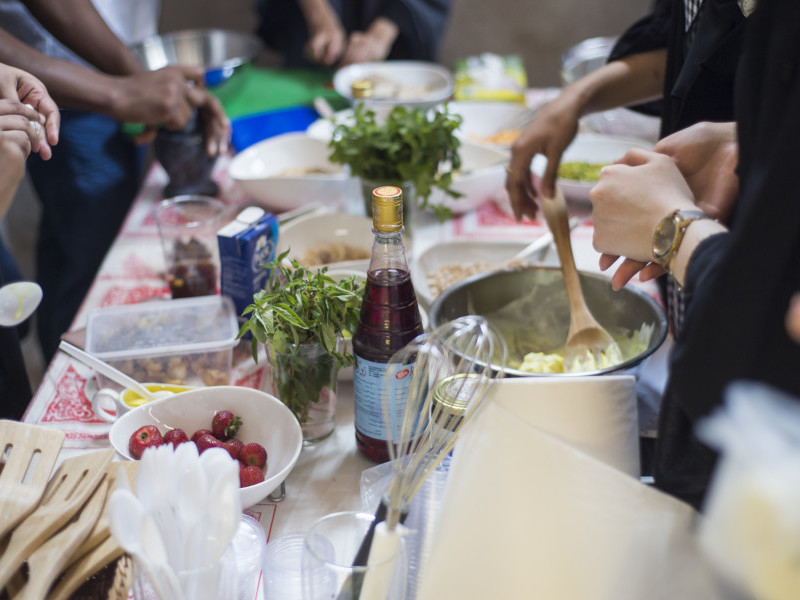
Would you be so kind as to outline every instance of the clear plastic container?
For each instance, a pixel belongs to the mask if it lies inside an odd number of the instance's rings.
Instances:
[[[139,381],[193,385],[230,385],[233,349],[237,344],[238,326],[234,306],[229,298],[215,295],[193,298],[145,302],[136,304],[96,308],[88,316],[86,334],[86,351],[108,363]],[[99,387],[119,388],[115,383],[98,374]]]

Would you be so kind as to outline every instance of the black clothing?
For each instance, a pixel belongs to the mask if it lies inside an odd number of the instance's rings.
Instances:
[[[333,9],[339,17],[346,32],[363,31],[379,16],[386,17],[398,26],[399,34],[387,58],[399,60],[419,60],[436,61],[450,7],[450,0],[330,0]],[[307,61],[304,56],[303,48],[308,38],[308,30],[297,0],[256,0],[256,7],[261,19],[257,32],[267,46],[283,55],[285,68],[321,68],[318,64]]]
[[[0,326],[0,418],[7,419],[20,420],[31,399],[32,395],[22,354],[18,334],[17,327],[6,327]],[[4,281],[0,276],[0,286]]]
[[[795,174],[790,166],[800,160],[800,110],[800,4],[795,0],[760,0],[747,25],[746,40],[735,87],[735,114],[738,125],[740,192],[729,233],[710,237],[695,250],[687,272],[687,288],[696,290],[687,311],[683,339],[676,343],[671,359],[671,375],[662,404],[655,470],[656,486],[699,507],[712,474],[715,454],[693,438],[693,425],[723,402],[726,385],[737,379],[752,379],[771,384],[800,399],[800,347],[787,336],[784,320],[792,294],[800,290],[800,205]]]
[[[630,27],[620,38],[609,56],[609,60],[616,60],[629,55],[666,48],[668,56],[662,100],[645,106],[657,106],[661,120],[661,138],[701,121],[725,122],[733,120],[733,85],[746,20],[736,0],[704,0],[694,20],[694,27],[688,31],[684,19],[684,0],[658,0],[653,12]]]

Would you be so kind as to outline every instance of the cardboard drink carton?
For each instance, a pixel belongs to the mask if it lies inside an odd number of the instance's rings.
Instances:
[[[240,325],[247,320],[241,315],[245,308],[253,303],[253,296],[256,292],[265,288],[270,272],[262,266],[274,260],[278,238],[278,221],[276,216],[257,207],[248,207],[241,211],[233,221],[217,232],[221,270],[221,294],[230,297],[233,301]]]

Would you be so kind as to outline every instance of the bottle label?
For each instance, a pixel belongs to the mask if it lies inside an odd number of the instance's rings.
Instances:
[[[387,369],[387,364],[374,362],[362,358],[356,354],[353,379],[355,402],[355,426],[358,431],[372,438],[383,440],[387,439],[382,400],[384,396],[384,375]],[[407,396],[411,383],[414,363],[400,366],[393,365],[391,369],[397,373],[391,382],[394,387],[386,396],[394,398]],[[395,423],[401,423],[405,406],[400,403],[396,408]],[[394,431],[392,439],[397,440],[400,431]]]

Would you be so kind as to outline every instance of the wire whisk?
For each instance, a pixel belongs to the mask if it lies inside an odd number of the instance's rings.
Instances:
[[[382,537],[381,546],[384,551],[399,544],[401,535],[396,531],[407,515],[412,500],[426,480],[452,451],[458,439],[490,394],[492,384],[503,377],[507,351],[504,339],[484,318],[477,316],[464,316],[442,325],[429,334],[419,336],[389,359],[383,380],[383,408],[389,454],[392,464],[393,476],[387,492],[376,512],[376,517],[353,562],[353,566],[364,566],[375,560],[373,542],[377,529]],[[370,582],[354,581],[347,587],[348,597],[358,598],[363,584],[365,593]]]

